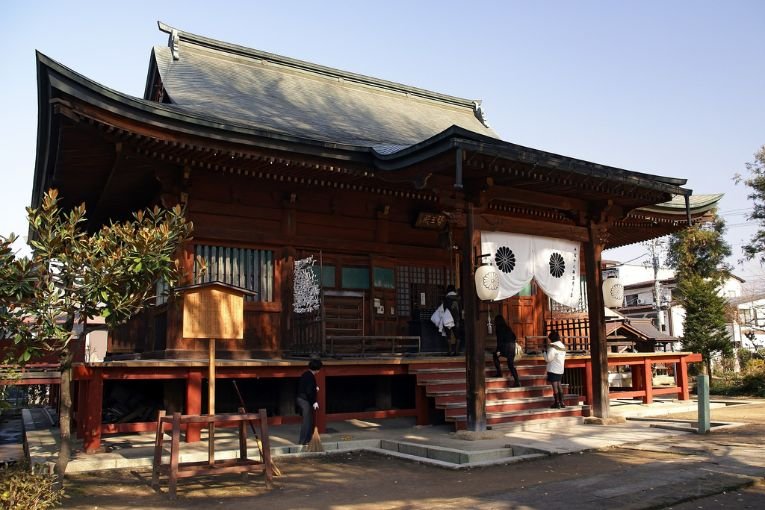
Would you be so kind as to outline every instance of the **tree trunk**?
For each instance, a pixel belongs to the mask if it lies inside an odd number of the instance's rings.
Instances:
[[[59,480],[59,483],[63,484],[63,480],[66,469],[71,456],[71,425],[72,403],[72,369],[73,353],[67,348],[63,354],[61,360],[60,406],[59,420],[60,434],[60,447],[55,467],[55,472]]]

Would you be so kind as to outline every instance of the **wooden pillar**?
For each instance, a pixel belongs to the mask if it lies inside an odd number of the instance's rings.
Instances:
[[[592,365],[592,384],[593,400],[591,405],[594,417],[608,418],[609,413],[608,357],[606,336],[604,304],[602,293],[601,257],[604,244],[601,238],[602,231],[599,225],[592,223],[589,228],[589,241],[584,243],[588,306],[588,317],[590,325],[590,349]]]
[[[486,431],[486,414],[485,403],[486,399],[484,337],[477,334],[477,298],[473,276],[474,264],[473,242],[474,230],[474,206],[469,201],[466,206],[466,225],[464,238],[462,264],[462,294],[464,313],[464,329],[466,348],[467,418],[467,430],[474,431]]]
[[[85,408],[83,439],[83,446],[86,453],[95,453],[100,446],[102,416],[103,396],[103,376],[101,368],[94,368],[92,371],[92,376],[87,387],[87,396]]]
[[[688,365],[685,357],[681,357],[679,363],[675,364],[676,373],[675,375],[677,384],[681,390],[679,397],[680,400],[690,400],[688,372]]]
[[[585,360],[585,386],[586,400],[588,405],[592,406],[593,401],[594,397],[592,381],[593,381],[592,373],[593,373],[591,360]]]
[[[85,417],[87,414],[87,405],[88,399],[87,397],[88,381],[84,379],[81,379],[75,383],[77,388],[75,408],[76,412],[75,416],[76,420],[76,437],[80,439],[84,438],[85,424]]]
[[[643,400],[644,404],[648,404],[652,403],[653,397],[653,386],[652,363],[650,356],[647,356],[644,360],[642,367],[643,375],[642,379],[643,381],[645,394]]]
[[[426,386],[424,385],[417,384],[415,389],[416,415],[416,425],[429,425],[429,415],[428,400],[426,390]]]
[[[201,415],[202,403],[201,404],[202,382],[202,372],[198,369],[192,369],[187,373],[186,388],[186,407],[185,414],[190,415]],[[186,430],[186,442],[198,442],[200,439],[202,425],[197,423],[188,423]]]

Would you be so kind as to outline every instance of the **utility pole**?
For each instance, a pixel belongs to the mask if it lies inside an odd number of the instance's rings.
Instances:
[[[646,243],[651,256],[651,262],[653,270],[654,285],[653,286],[654,309],[656,313],[656,326],[658,330],[664,332],[665,328],[664,315],[662,308],[662,300],[661,283],[659,277],[660,261],[660,257],[663,247],[663,243],[661,239],[654,239]]]
[[[657,324],[657,330],[664,332],[664,316],[661,305],[661,283],[659,277],[659,259],[658,250],[654,250],[653,256],[654,284],[654,309],[656,310]]]

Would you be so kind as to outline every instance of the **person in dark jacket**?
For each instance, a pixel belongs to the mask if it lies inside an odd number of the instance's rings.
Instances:
[[[512,330],[507,324],[502,315],[495,316],[495,330],[497,342],[497,346],[493,356],[494,363],[496,370],[496,377],[502,377],[502,373],[500,361],[500,356],[507,357],[508,368],[514,380],[514,386],[521,386],[517,370],[514,364],[514,360],[516,351],[516,336]]]
[[[322,367],[322,362],[317,359],[312,359],[308,365],[308,369],[301,376],[299,380],[296,404],[299,412],[302,416],[302,420],[299,440],[299,444],[304,445],[309,443],[312,436],[314,425],[314,413],[319,407],[317,395],[319,390],[316,380],[316,375]]]

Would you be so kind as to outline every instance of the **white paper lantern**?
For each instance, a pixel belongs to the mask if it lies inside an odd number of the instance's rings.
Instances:
[[[624,294],[624,288],[619,278],[613,277],[604,280],[602,286],[604,305],[609,308],[617,308],[623,306]]]
[[[491,265],[480,265],[475,272],[475,282],[476,292],[480,300],[489,301],[494,300],[497,296],[499,292],[499,275],[495,267]]]

